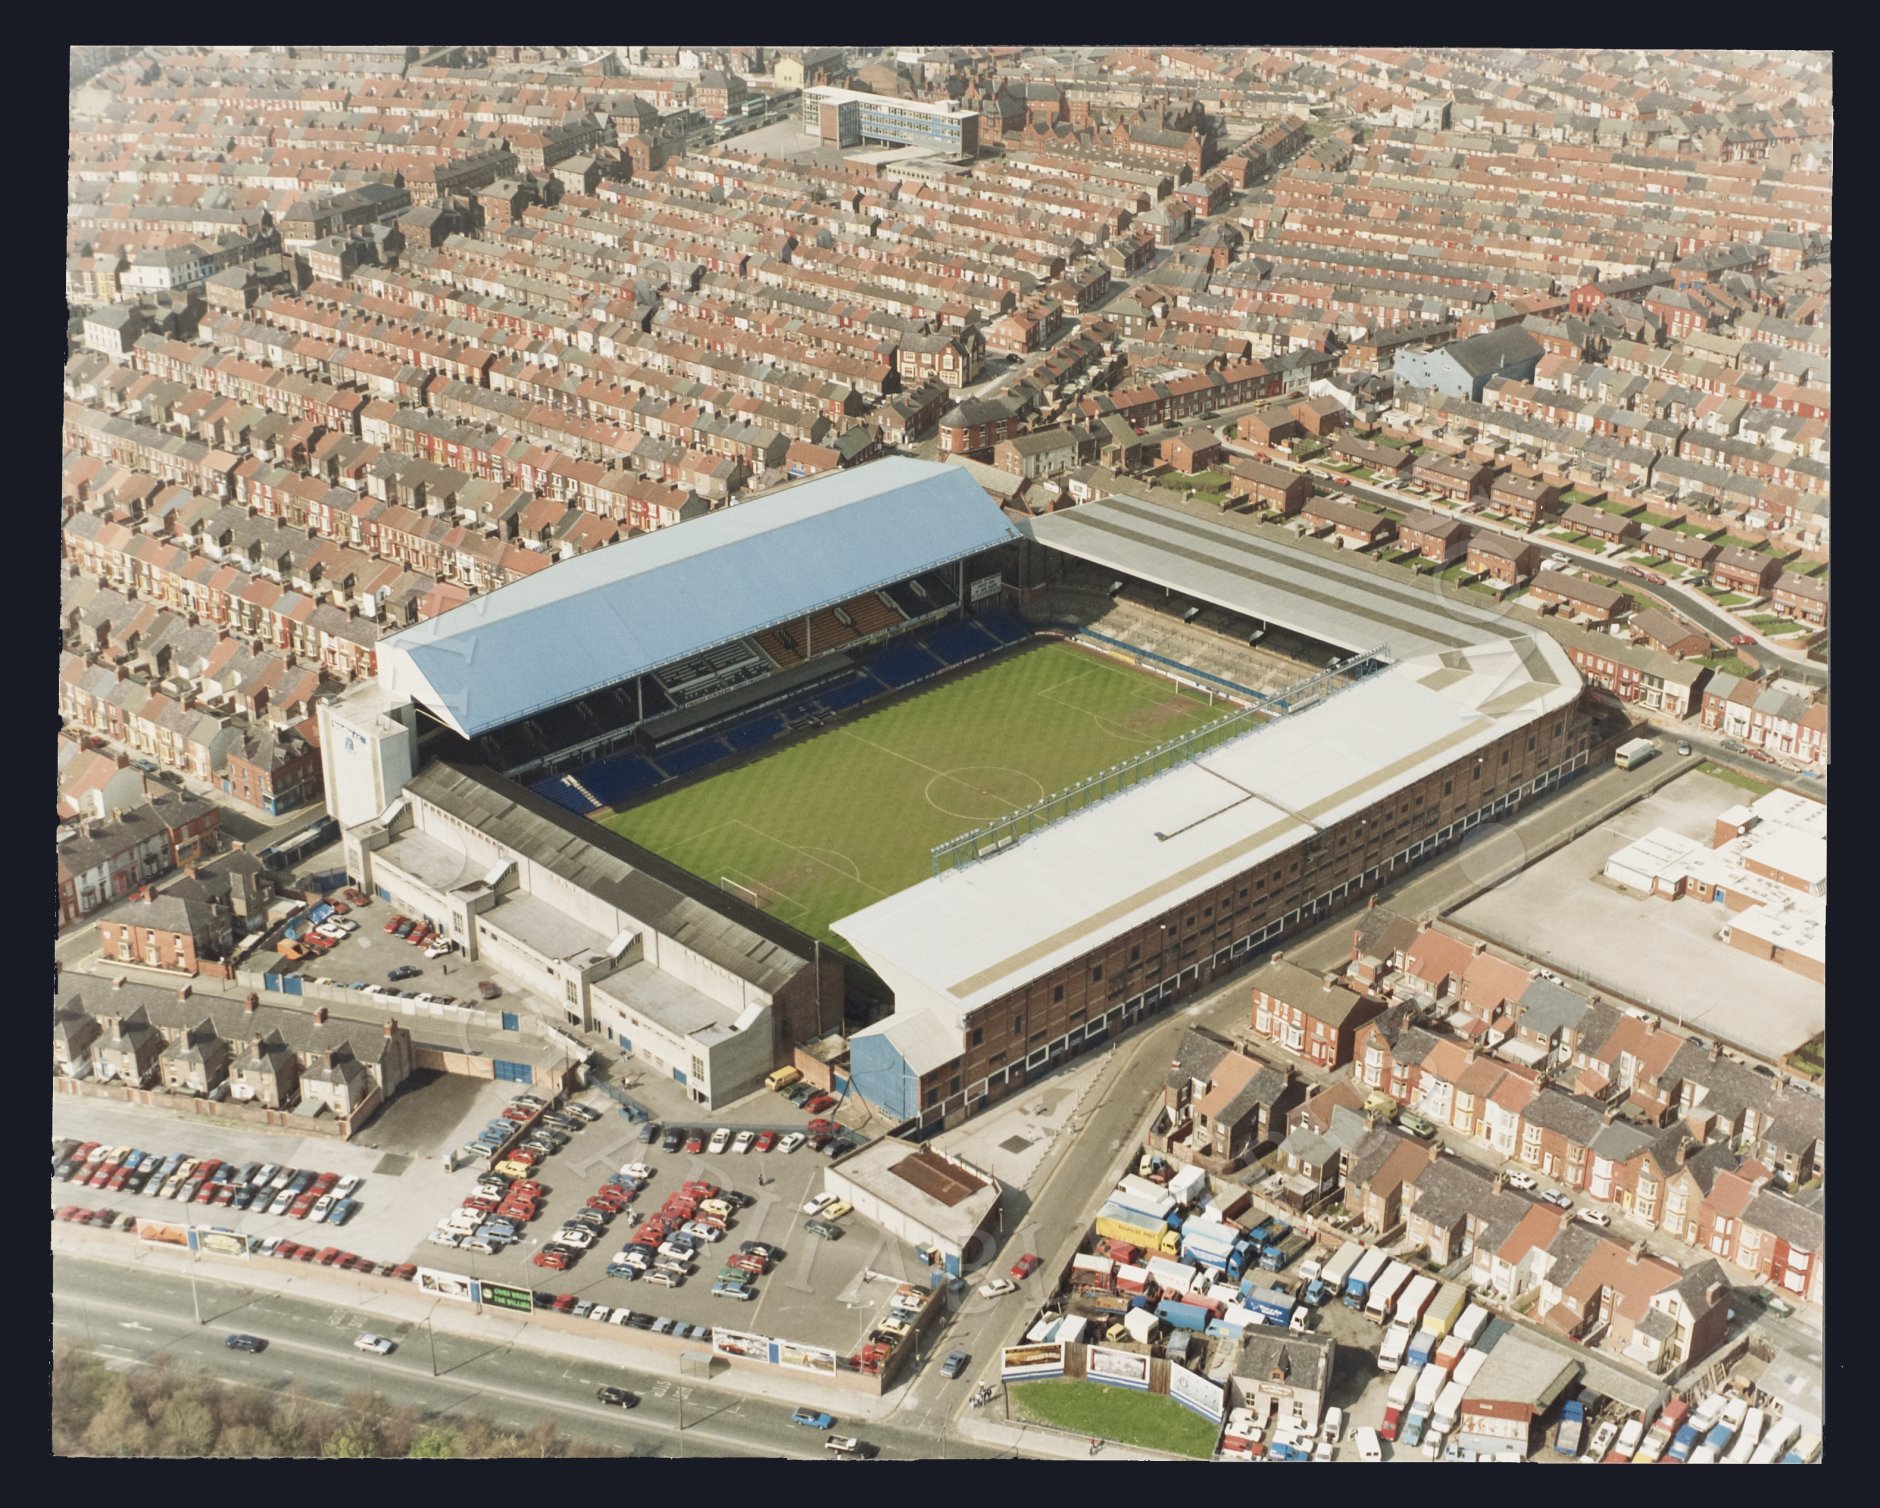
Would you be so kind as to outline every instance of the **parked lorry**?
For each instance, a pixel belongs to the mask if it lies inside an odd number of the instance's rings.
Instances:
[[[1761,1439],[1764,1423],[1764,1410],[1752,1406],[1748,1411],[1743,1425],[1730,1449],[1722,1458],[1725,1464],[1747,1464],[1756,1451]]]
[[[1343,1302],[1354,1309],[1363,1309],[1367,1303],[1370,1287],[1390,1261],[1380,1248],[1366,1248],[1346,1280]]]
[[[1107,1291],[1113,1287],[1115,1264],[1112,1259],[1082,1254],[1073,1256],[1069,1282],[1074,1290],[1096,1290]]]
[[[1417,1330],[1409,1341],[1406,1355],[1411,1359],[1427,1363],[1433,1360],[1438,1352],[1439,1340],[1436,1334],[1426,1326]]]
[[[1215,1317],[1205,1306],[1166,1298],[1156,1305],[1156,1315],[1174,1328],[1204,1334],[1210,1320]]]
[[[1791,1444],[1801,1434],[1801,1421],[1795,1417],[1775,1420],[1751,1458],[1751,1464],[1770,1464],[1781,1460]]]
[[[1386,1333],[1378,1354],[1378,1370],[1388,1373],[1397,1371],[1403,1363],[1411,1340],[1411,1332],[1403,1325],[1392,1325]],[[1420,1360],[1428,1362],[1427,1354]]]
[[[1129,1337],[1136,1342],[1146,1344],[1154,1339],[1160,1322],[1155,1314],[1147,1307],[1131,1308],[1124,1316],[1122,1323]]]
[[[1391,1315],[1393,1323],[1407,1326],[1413,1335],[1420,1326],[1421,1316],[1435,1295],[1439,1285],[1437,1279],[1425,1274],[1417,1274],[1412,1269],[1412,1276],[1394,1300]]]
[[[1557,1454],[1568,1456],[1577,1456],[1581,1448],[1585,1422],[1585,1407],[1577,1400],[1569,1400],[1564,1404],[1561,1419],[1555,1433],[1554,1449]]]
[[[1208,1193],[1210,1179],[1205,1169],[1192,1164],[1183,1167],[1170,1180],[1167,1186],[1168,1193],[1183,1207],[1191,1207],[1199,1203]]]
[[[1423,1313],[1422,1323],[1439,1341],[1448,1335],[1468,1305],[1466,1288],[1462,1284],[1450,1282],[1440,1284],[1434,1297]]]
[[[1107,1205],[1096,1221],[1097,1235],[1131,1244],[1148,1253],[1158,1253],[1169,1258],[1178,1255],[1180,1250],[1179,1236],[1165,1226],[1151,1226],[1138,1223],[1119,1213],[1110,1213],[1115,1207]]]
[[[1454,1380],[1463,1382],[1465,1386],[1473,1381],[1487,1360],[1487,1352],[1478,1348],[1469,1348],[1459,1357],[1451,1374]]]
[[[1257,1263],[1261,1270],[1272,1272],[1282,1271],[1311,1247],[1310,1238],[1301,1233],[1289,1232],[1283,1236],[1269,1241],[1261,1247]]]
[[[1177,1202],[1166,1188],[1134,1175],[1124,1175],[1110,1196],[1110,1202],[1150,1223],[1162,1221],[1178,1224]]]
[[[1141,1248],[1128,1242],[1099,1236],[1094,1243],[1094,1254],[1111,1258],[1120,1264],[1134,1264],[1138,1262],[1142,1254]]]
[[[1433,1414],[1436,1402],[1448,1381],[1438,1369],[1427,1367],[1420,1372],[1409,1410],[1404,1417],[1401,1433],[1402,1442],[1410,1448],[1419,1444]]]
[[[1397,1297],[1409,1283],[1412,1277],[1412,1270],[1400,1261],[1392,1260],[1371,1286],[1365,1305],[1365,1317],[1382,1326],[1387,1322]]]
[[[1463,1353],[1468,1349],[1459,1336],[1452,1332],[1441,1341],[1430,1360],[1452,1372]]]
[[[1474,1346],[1490,1320],[1489,1311],[1478,1304],[1470,1302],[1454,1325],[1452,1333],[1461,1339],[1465,1345]]]
[[[1461,1407],[1466,1389],[1466,1384],[1451,1380],[1445,1383],[1435,1402],[1430,1426],[1433,1434],[1446,1436],[1454,1431],[1459,1421]]]
[[[1395,1441],[1404,1415],[1413,1400],[1418,1381],[1425,1368],[1409,1367],[1398,1370],[1387,1393],[1385,1416],[1379,1431],[1386,1440]]]
[[[1155,1281],[1146,1266],[1119,1262],[1115,1270],[1115,1281],[1116,1291],[1133,1297],[1145,1294]]]
[[[1359,1243],[1354,1241],[1343,1244],[1325,1262],[1318,1277],[1325,1286],[1328,1299],[1342,1294],[1348,1279],[1364,1254],[1365,1248]]]
[[[1282,1291],[1275,1289],[1262,1289],[1248,1284],[1243,1287],[1241,1303],[1258,1315],[1264,1323],[1285,1327],[1290,1324],[1295,1308],[1294,1302]]]

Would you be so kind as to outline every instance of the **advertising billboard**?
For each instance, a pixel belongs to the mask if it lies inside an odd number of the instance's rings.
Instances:
[[[1001,1379],[1056,1376],[1062,1375],[1064,1368],[1064,1347],[1062,1343],[1047,1343],[1004,1348],[1002,1352]]]
[[[1221,1387],[1178,1365],[1171,1365],[1169,1369],[1169,1396],[1182,1405],[1216,1423],[1223,1422],[1225,1393]]]
[[[1100,1346],[1091,1346],[1087,1348],[1085,1376],[1090,1381],[1143,1390],[1148,1389],[1150,1359],[1147,1355],[1117,1350]]]
[[[717,1354],[763,1361],[769,1361],[772,1343],[770,1338],[750,1333],[713,1328],[712,1349]]]
[[[774,1343],[772,1359],[777,1365],[832,1375],[836,1373],[838,1365],[837,1355],[834,1351],[780,1340]]]
[[[970,585],[970,598],[974,603],[998,594],[1002,585],[1002,577],[998,572],[994,574],[976,579]]]
[[[239,1233],[223,1228],[199,1228],[195,1230],[195,1245],[200,1251],[216,1255],[245,1259],[249,1258],[249,1247],[247,1238]]]
[[[494,1283],[484,1280],[474,1286],[480,1289],[480,1302],[492,1306],[531,1314],[535,1307],[533,1290]]]
[[[416,1270],[415,1279],[419,1291],[436,1298],[444,1298],[470,1303],[475,1301],[473,1281],[469,1277],[421,1267]]]
[[[137,1236],[140,1241],[149,1244],[184,1249],[191,1249],[189,1226],[140,1218],[137,1224]]]

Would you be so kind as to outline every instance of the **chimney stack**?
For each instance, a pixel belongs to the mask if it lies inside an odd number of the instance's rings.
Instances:
[[[326,1007],[322,1006],[316,1009],[314,1013],[313,1020],[315,1025],[324,1024],[327,1018],[327,1012]]]
[[[1478,940],[1472,944],[1472,957],[1478,957],[1484,954],[1486,947],[1485,941]]]
[[[1687,1140],[1679,1144],[1676,1155],[1677,1166],[1682,1167],[1688,1164],[1691,1155],[1692,1143]]]
[[[1645,1253],[1646,1249],[1644,1240],[1640,1239],[1633,1242],[1630,1248],[1630,1256],[1633,1261],[1641,1260]]]
[[[258,995],[251,991],[247,996],[244,1003],[244,1014],[252,1015],[257,1011],[259,1002]]]
[[[387,1018],[383,1026],[383,1036],[388,1039],[392,1038],[395,1034],[397,1028],[397,1024],[395,1018]]]
[[[1713,1063],[1718,1062],[1721,1056],[1721,1047],[1720,1043],[1714,1042],[1708,1048],[1707,1056],[1709,1061]]]
[[[121,990],[127,982],[126,976],[116,976],[112,981],[111,988],[114,990]]]
[[[181,985],[177,992],[177,997],[179,1001],[186,1001],[191,997],[192,991],[192,986],[188,984]]]

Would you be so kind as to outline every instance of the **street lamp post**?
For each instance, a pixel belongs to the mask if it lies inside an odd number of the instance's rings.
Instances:
[[[427,1313],[426,1322],[429,1347],[431,1371],[434,1378],[439,1375],[435,1346],[435,1338],[433,1320],[438,1301],[434,1300],[433,1304]]]

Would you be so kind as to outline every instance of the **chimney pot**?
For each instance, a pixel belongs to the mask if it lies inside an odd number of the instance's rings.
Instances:
[[[1472,946],[1472,956],[1480,957],[1485,951],[1486,947],[1486,942],[1478,940]]]
[[[244,1014],[252,1014],[257,1011],[259,1002],[258,995],[251,991],[247,996],[244,1003]]]
[[[325,1006],[321,1006],[315,1010],[313,1019],[315,1024],[324,1024],[327,1018],[327,1010]]]
[[[396,1022],[395,1018],[387,1018],[383,1026],[383,1036],[388,1039],[394,1036],[396,1031]]]

